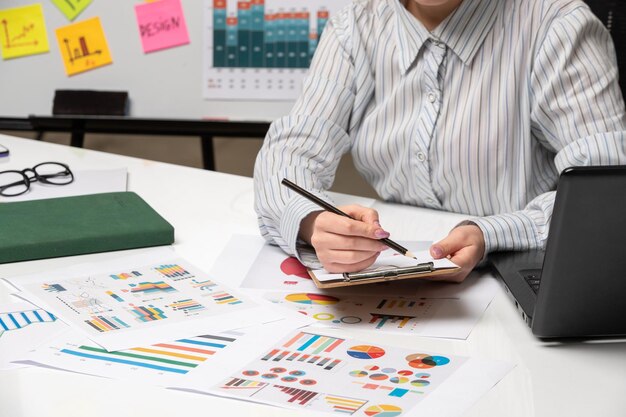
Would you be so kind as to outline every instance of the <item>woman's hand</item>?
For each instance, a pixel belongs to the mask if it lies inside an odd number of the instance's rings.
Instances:
[[[313,212],[303,219],[300,226],[300,238],[309,243],[314,247],[318,258],[326,270],[332,273],[354,272],[362,270],[373,264],[381,251],[389,248],[378,240],[389,237],[389,233],[382,229],[378,220],[378,211],[358,205],[349,205],[338,208],[355,219],[355,220],[326,211]]]
[[[435,280],[441,280],[457,282],[462,282],[479,262],[484,257],[485,246],[484,237],[480,228],[476,225],[466,225],[456,227],[450,231],[447,237],[431,246],[430,251],[431,256],[435,259],[439,259],[447,257],[454,263],[462,268],[455,273],[437,276]]]

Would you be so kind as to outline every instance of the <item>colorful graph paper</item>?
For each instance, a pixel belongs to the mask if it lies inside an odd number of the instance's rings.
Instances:
[[[217,335],[203,335],[191,338],[177,340],[173,342],[157,344],[146,347],[138,347],[120,351],[110,352],[98,347],[84,345],[71,348],[64,348],[59,351],[63,354],[85,359],[91,362],[107,362],[116,366],[136,367],[177,374],[185,374],[212,356],[218,351],[227,347],[231,343],[237,338]]]
[[[237,1],[235,14],[228,13],[228,0],[213,0],[213,66],[217,68],[308,68],[318,43],[319,36],[322,32],[329,18],[329,13],[327,9],[290,11],[278,10],[270,12],[266,7],[265,0]],[[314,27],[311,22],[312,12],[316,20]]]

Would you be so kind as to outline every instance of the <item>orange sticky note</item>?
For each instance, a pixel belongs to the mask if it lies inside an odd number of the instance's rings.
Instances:
[[[0,10],[0,44],[2,48],[2,58],[6,59],[48,52],[49,47],[43,11],[41,4],[34,4],[29,6]]]
[[[72,75],[106,65],[113,63],[104,32],[99,18],[95,17],[90,19],[79,22],[56,29],[56,35],[67,75]]]

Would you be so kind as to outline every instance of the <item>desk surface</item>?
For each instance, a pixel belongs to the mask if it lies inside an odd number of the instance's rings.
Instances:
[[[626,341],[610,341],[590,343],[545,344],[534,338],[503,291],[500,291],[468,339],[464,341],[376,334],[371,338],[384,343],[407,347],[417,344],[429,350],[512,362],[517,366],[469,411],[469,416],[545,416],[566,415],[625,416],[626,409]],[[235,233],[258,234],[254,212],[252,180],[248,178],[120,156],[0,135],[0,143],[10,149],[12,155],[6,160],[0,159],[0,170],[28,167],[42,161],[61,161],[76,169],[126,167],[129,173],[129,189],[138,193],[176,227],[176,250],[205,270],[210,270],[221,248],[223,237]],[[160,388],[36,368],[0,372],[0,416],[164,416],[197,414],[200,410],[211,415],[286,416],[317,414],[283,409],[207,396],[171,391]],[[392,232],[394,239],[435,240],[441,238],[461,217],[453,214],[377,202],[374,206],[380,213],[386,228]],[[90,260],[109,259],[115,255],[110,253],[0,265],[0,277],[40,271]],[[10,301],[7,289],[0,285],[0,302]]]

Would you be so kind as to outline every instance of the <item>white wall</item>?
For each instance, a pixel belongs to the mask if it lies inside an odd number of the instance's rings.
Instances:
[[[42,4],[46,21],[50,52],[43,54],[8,60],[0,60],[0,117],[24,117],[30,114],[43,115],[51,114],[54,89],[79,89],[124,90],[129,92],[131,103],[130,115],[135,117],[178,118],[226,117],[234,119],[259,120],[272,120],[288,112],[293,103],[281,101],[258,101],[254,102],[228,101],[207,101],[202,98],[202,52],[203,44],[202,33],[204,2],[200,0],[182,0],[191,43],[187,45],[148,54],[143,54],[135,18],[134,6],[142,1],[122,0],[96,0],[74,21],[79,21],[99,15],[113,56],[113,64],[69,77],[65,73],[54,30],[70,23],[49,0],[0,0],[0,9],[15,7],[38,3]]]

